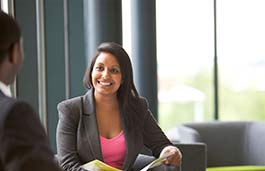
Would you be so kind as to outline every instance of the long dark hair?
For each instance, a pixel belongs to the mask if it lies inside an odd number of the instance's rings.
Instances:
[[[21,30],[18,24],[15,19],[11,16],[0,10],[0,65],[6,55],[6,54],[12,51],[15,44],[19,42],[21,37]]]
[[[122,47],[122,46],[116,43],[112,42],[104,42],[99,45],[96,51],[95,55],[92,59],[90,64],[88,67],[84,76],[84,86],[88,89],[89,89],[93,88],[91,74],[97,58],[101,52],[105,52],[110,53],[115,57],[119,64],[121,68],[122,81],[123,81],[117,92],[117,96],[121,109],[126,112],[132,112],[136,114],[133,116],[125,116],[125,118],[129,123],[126,124],[129,125],[136,122],[137,122],[138,117],[136,116],[141,112],[137,110],[137,106],[139,109],[139,95],[136,89],[133,79],[133,73],[131,61],[128,54],[127,53]]]

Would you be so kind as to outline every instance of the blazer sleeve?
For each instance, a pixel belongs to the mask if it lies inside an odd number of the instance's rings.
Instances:
[[[1,151],[0,158],[1,156],[1,162],[6,171],[20,170],[21,171],[45,171],[49,170],[52,171],[56,171],[60,170],[58,166],[55,161],[54,156],[49,146],[48,140],[44,129],[43,128],[37,115],[34,111],[29,105],[24,102],[17,101],[12,104],[6,112],[6,116],[3,123],[0,143]]]
[[[162,130],[157,123],[157,122],[153,116],[153,115],[150,109],[149,109],[147,101],[144,99],[142,99],[141,98],[144,111],[144,115],[143,132],[143,138],[145,146],[146,146],[153,151],[152,152],[155,157],[159,157],[160,153],[165,146],[172,145],[172,144],[166,136]]]
[[[82,163],[79,158],[77,148],[77,131],[79,120],[80,108],[82,107],[78,107],[75,99],[75,102],[67,100],[58,104],[59,121],[58,121],[56,138],[57,140],[57,144],[58,160],[62,168],[66,171],[82,171],[81,167]],[[79,103],[81,104],[81,100],[79,100],[80,102]]]

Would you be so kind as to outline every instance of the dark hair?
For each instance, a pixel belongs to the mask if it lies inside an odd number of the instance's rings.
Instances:
[[[84,86],[88,89],[93,88],[91,74],[97,58],[101,52],[106,52],[111,53],[115,57],[119,64],[121,68],[121,73],[123,82],[118,90],[117,95],[120,105],[123,107],[127,105],[126,102],[130,101],[130,99],[137,97],[138,97],[138,93],[135,87],[133,80],[133,76],[132,65],[129,56],[126,51],[122,48],[122,46],[116,43],[112,42],[105,42],[101,44],[100,44],[97,49],[96,54],[92,59],[90,64],[87,69],[84,78]]]
[[[9,52],[13,49],[14,45],[20,41],[21,35],[21,31],[19,26],[15,19],[11,16],[0,10],[0,65],[1,63],[8,52]]]

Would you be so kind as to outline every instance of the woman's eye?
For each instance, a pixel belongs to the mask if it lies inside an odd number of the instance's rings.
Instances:
[[[113,68],[109,71],[114,74],[120,73],[120,70],[116,68]]]
[[[97,66],[94,68],[98,71],[103,71],[105,69],[101,66]]]

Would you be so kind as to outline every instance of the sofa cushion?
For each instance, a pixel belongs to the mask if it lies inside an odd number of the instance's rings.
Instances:
[[[168,137],[173,144],[180,143],[181,140],[181,143],[201,142],[202,142],[201,138],[198,132],[195,130],[189,127],[181,125],[176,126],[178,127],[172,128],[166,132],[167,137]]]
[[[265,171],[265,166],[227,166],[223,167],[210,167],[205,170],[207,171]]]
[[[263,147],[265,142],[265,136],[263,136],[265,132],[265,123],[263,122],[256,122],[249,124],[247,131],[248,139],[247,143],[247,147],[245,148],[246,152],[244,153],[248,154],[246,156],[246,165],[264,165],[265,163],[265,151]]]

